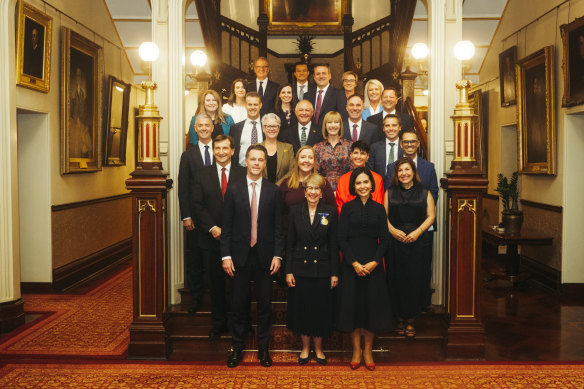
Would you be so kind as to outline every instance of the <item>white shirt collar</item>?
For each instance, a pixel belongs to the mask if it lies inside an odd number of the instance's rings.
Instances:
[[[261,187],[262,179],[262,177],[261,177],[256,181],[251,180],[251,178],[250,177],[246,175],[247,185],[249,186],[253,183],[255,182],[256,184],[256,188],[257,188]]]
[[[231,163],[229,163],[223,168],[225,168],[225,172],[227,176],[228,175],[231,165]],[[218,173],[221,174],[223,167],[219,164],[217,163],[216,165]]]
[[[326,94],[327,90],[330,85],[330,82],[326,87],[322,88],[322,89],[317,86],[316,95],[317,100],[318,98],[318,91],[322,90],[323,91],[322,95],[324,99],[324,95]]]
[[[397,114],[397,112],[395,108],[394,110],[390,112],[385,112],[387,111],[383,110],[383,118],[389,114],[395,114],[393,115]]]
[[[305,127],[307,130],[310,129],[311,125],[311,122],[309,122],[305,125],[301,125],[303,124],[298,123],[298,130],[299,132],[302,131],[302,127]]]
[[[358,128],[361,128],[362,123],[362,119],[361,116],[357,122],[350,121],[352,120],[349,117],[348,122],[348,123],[352,130],[353,125],[356,124],[357,124]]]
[[[389,146],[390,146],[390,143],[394,143],[395,145],[399,147],[399,138],[393,141],[390,141],[387,137],[386,139],[386,145]]]

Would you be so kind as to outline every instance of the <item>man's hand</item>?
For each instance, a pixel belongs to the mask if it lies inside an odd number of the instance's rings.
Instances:
[[[220,240],[221,235],[221,231],[222,231],[220,227],[216,226],[214,226],[210,231],[214,239],[215,238],[216,240]]]
[[[293,287],[295,287],[295,279],[293,274],[291,273],[290,273],[286,275],[286,281],[288,286],[292,288]]]
[[[281,265],[281,261],[280,258],[276,257],[273,257],[270,268],[270,274],[273,275],[278,271]]]
[[[234,274],[235,270],[234,265],[232,259],[224,259],[222,262],[222,267],[225,272],[231,277],[234,277]]]
[[[331,289],[335,288],[338,284],[338,279],[340,279],[336,276],[331,276]]]
[[[192,231],[195,227],[193,222],[191,218],[184,220],[183,221],[183,227],[188,231]]]

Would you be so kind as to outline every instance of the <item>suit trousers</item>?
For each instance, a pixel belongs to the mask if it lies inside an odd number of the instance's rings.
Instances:
[[[213,328],[220,328],[227,327],[227,321],[226,286],[226,274],[222,268],[221,259],[219,251],[219,246],[208,249],[200,249],[200,255],[205,266],[205,270],[209,277],[209,282],[211,302],[211,319]]]
[[[186,231],[185,229],[185,264],[187,280],[187,284],[190,291],[192,300],[191,304],[194,305],[200,304],[204,293],[204,264],[200,254],[198,252],[199,250],[196,242],[197,238],[197,234],[196,230]]]
[[[242,350],[244,346],[244,342],[245,334],[250,322],[250,281],[254,279],[254,285],[255,295],[257,302],[257,326],[258,346],[259,350],[268,349],[271,324],[271,296],[272,280],[270,274],[269,266],[261,265],[259,261],[257,246],[250,248],[245,266],[240,267],[236,266],[232,286],[232,311],[233,315],[232,332],[232,338],[233,348],[237,350]]]

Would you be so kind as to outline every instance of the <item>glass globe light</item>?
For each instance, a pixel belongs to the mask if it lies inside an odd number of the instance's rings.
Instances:
[[[160,53],[160,51],[158,47],[155,43],[151,42],[144,42],[140,45],[139,50],[139,55],[142,60],[146,62],[151,62],[155,61],[158,57]]]
[[[414,44],[411,50],[412,55],[416,60],[420,60],[424,59],[428,56],[429,52],[429,50],[426,44],[424,43],[418,43]]]
[[[205,52],[201,50],[196,50],[191,53],[191,54],[190,58],[191,62],[194,66],[200,67],[204,66],[207,62],[207,56]]]
[[[454,54],[457,59],[463,61],[468,60],[472,58],[475,52],[475,48],[472,42],[467,40],[463,40],[458,42],[454,47]]]

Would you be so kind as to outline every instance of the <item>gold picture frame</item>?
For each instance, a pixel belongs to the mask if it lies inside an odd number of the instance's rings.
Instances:
[[[102,105],[101,101],[103,72],[102,47],[64,26],[62,30],[61,75],[61,174],[93,172],[101,170],[102,164],[102,130]]]
[[[260,0],[262,12],[267,15],[269,20],[268,29],[268,34],[293,35],[307,34],[316,35],[343,35],[344,31],[342,24],[342,20],[343,14],[350,13],[347,9],[350,0],[325,0],[317,2],[311,1],[287,0]]]
[[[519,172],[524,174],[556,175],[556,136],[555,113],[554,46],[548,46],[518,61],[516,68],[517,85],[518,145]]]
[[[17,72],[17,85],[47,93],[50,89],[51,37],[52,39],[52,18],[24,1],[20,1],[18,11],[17,58],[16,66]]]
[[[131,89],[131,85],[124,82],[110,75],[109,78],[108,102],[107,113],[104,143],[105,143],[103,164],[106,166],[121,166],[126,165],[126,150],[128,123],[129,104]]]
[[[563,24],[560,28],[563,44],[563,70],[564,92],[562,103],[562,107],[567,107],[584,104],[584,16],[568,24]]]

